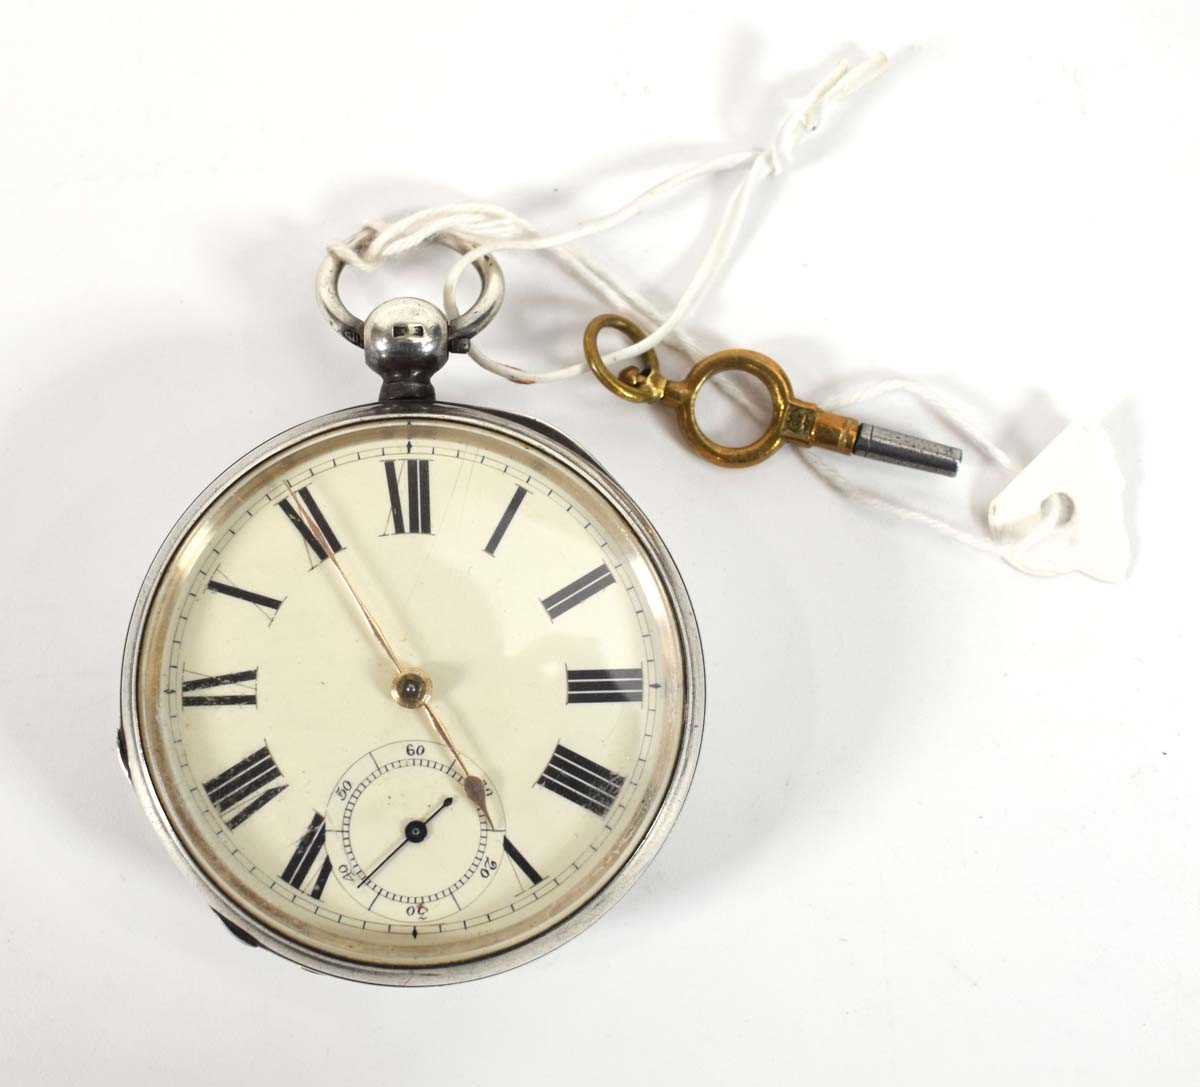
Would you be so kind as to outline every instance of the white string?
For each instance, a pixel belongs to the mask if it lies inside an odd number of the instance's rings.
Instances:
[[[852,66],[842,59],[826,78],[787,112],[770,147],[722,155],[687,169],[655,185],[619,209],[554,234],[542,235],[528,221],[500,206],[483,203],[463,203],[425,209],[390,223],[371,223],[375,235],[360,249],[341,243],[330,246],[330,252],[360,270],[372,271],[390,256],[396,256],[442,233],[453,233],[475,246],[454,264],[445,278],[444,301],[448,316],[457,316],[456,288],[461,275],[478,258],[498,252],[548,250],[574,278],[613,305],[633,310],[652,329],[644,339],[603,356],[607,365],[621,364],[666,341],[695,361],[704,352],[676,331],[727,263],[754,192],[765,178],[781,174],[790,167],[798,142],[818,129],[825,103],[843,99],[882,72],[888,61],[881,53]],[[616,227],[701,178],[740,169],[745,175],[731,196],[706,252],[672,310],[664,316],[646,299],[622,287],[614,277],[568,247],[575,242]],[[561,380],[586,372],[586,362],[579,361],[537,374],[490,358],[473,342],[469,355],[484,369],[523,384]]]
[[[612,307],[629,314],[650,330],[642,339],[602,356],[605,364],[613,367],[666,343],[694,362],[707,353],[680,327],[729,262],[753,196],[765,179],[783,174],[792,166],[797,146],[820,127],[826,108],[867,84],[886,68],[888,61],[881,53],[853,65],[842,59],[816,87],[786,112],[769,147],[721,155],[668,177],[614,211],[552,234],[542,234],[528,221],[508,209],[490,203],[468,202],[429,207],[395,220],[370,222],[368,240],[357,246],[335,242],[328,250],[347,264],[370,272],[386,261],[445,233],[470,246],[448,271],[442,292],[448,318],[459,316],[456,293],[460,277],[478,258],[499,252],[545,251],[573,278]],[[680,296],[668,312],[571,247],[573,243],[619,226],[700,179],[739,170],[743,176],[731,194],[707,248]],[[1032,545],[1057,527],[1060,511],[1052,501],[1043,509],[1041,518],[1019,542],[997,543],[981,532],[965,529],[852,483],[818,454],[796,447],[806,464],[834,491],[859,504],[923,526],[965,546],[1001,556]],[[988,439],[965,406],[919,382],[895,379],[848,388],[824,399],[831,409],[898,392],[907,392],[935,410],[1008,474],[1018,470],[1015,460]],[[558,381],[587,373],[587,361],[576,361],[537,373],[490,357],[473,340],[468,354],[481,368],[522,385]],[[748,411],[754,406],[731,385],[717,386]]]

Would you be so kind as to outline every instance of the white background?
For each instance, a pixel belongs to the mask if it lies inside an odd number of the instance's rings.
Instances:
[[[539,1083],[1194,1084],[1200,1076],[1200,777],[1193,674],[1196,304],[1200,12],[1181,2],[727,4],[9,4],[1,46],[3,321],[0,325],[1,825],[0,1077],[7,1083]],[[888,51],[896,66],[830,122],[790,175],[768,183],[731,270],[690,328],[713,346],[750,345],[781,360],[799,390],[815,396],[842,379],[893,373],[929,378],[972,400],[999,442],[1026,460],[1071,417],[1104,421],[1126,472],[1137,563],[1127,584],[1025,578],[999,562],[847,505],[787,454],[747,473],[719,471],[686,452],[663,417],[616,401],[592,381],[519,389],[454,358],[440,393],[543,417],[591,448],[654,518],[689,582],[706,642],[710,688],[706,744],[692,796],[672,839],[644,879],[600,925],[546,959],[499,978],[447,990],[378,991],[312,975],[232,941],[161,850],[115,762],[119,662],[127,617],[146,565],[175,518],[218,471],[258,441],[298,421],[375,396],[375,380],[317,314],[310,285],[325,244],[368,219],[450,199],[495,199],[552,228],[601,212],[699,158],[768,141],[784,103],[854,47]],[[581,327],[600,307],[537,258],[504,259],[510,297],[485,346],[534,368],[577,359]],[[730,182],[714,182],[589,248],[664,301],[686,281]],[[972,458],[956,483],[858,461],[843,466],[853,477],[970,523],[1004,481]],[[399,292],[437,297],[441,256],[377,276],[346,277],[356,308]],[[915,407],[896,399],[868,413],[878,422],[949,436]]]

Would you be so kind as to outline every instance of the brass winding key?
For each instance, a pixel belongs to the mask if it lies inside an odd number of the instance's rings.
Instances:
[[[700,359],[682,381],[671,381],[662,376],[654,349],[643,353],[644,367],[628,366],[615,376],[603,362],[598,346],[599,333],[606,328],[616,329],[635,343],[646,335],[632,320],[617,314],[601,314],[591,321],[584,332],[584,354],[592,371],[605,387],[626,401],[637,403],[663,402],[675,408],[685,438],[701,456],[720,466],[743,467],[760,463],[778,450],[784,441],[865,457],[952,477],[956,475],[963,455],[961,449],[857,421],[795,398],[786,372],[771,358],[748,349],[728,349]],[[770,396],[773,415],[762,436],[747,445],[732,447],[714,441],[700,429],[696,415],[696,401],[706,380],[722,372],[746,373],[760,381]]]

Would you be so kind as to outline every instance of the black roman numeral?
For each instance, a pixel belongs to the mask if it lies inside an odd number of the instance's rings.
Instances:
[[[642,667],[621,669],[597,669],[567,670],[567,703],[641,702],[643,697],[643,676]]]
[[[310,518],[314,522],[327,543],[330,551],[335,553],[342,550],[342,546],[334,533],[325,516],[317,504],[308,487],[301,487],[296,493],[303,503]],[[325,560],[327,552],[300,514],[294,507],[289,499],[285,497],[280,501],[279,506],[302,537],[309,549],[316,557],[318,563]]]
[[[624,782],[624,777],[559,744],[555,749],[549,762],[536,783],[586,809],[604,817],[610,811]]]
[[[555,619],[564,613],[615,582],[615,579],[606,565],[602,564],[593,570],[541,601],[551,620]]]
[[[194,707],[203,706],[235,706],[246,705],[255,706],[257,702],[256,686],[257,682],[257,668],[249,670],[210,676],[204,676],[184,681],[181,685],[182,705]],[[250,688],[234,694],[193,694],[188,692],[207,690],[221,687]]]
[[[517,486],[514,493],[484,549],[486,553],[493,556],[510,525],[527,493],[524,488]]]
[[[430,509],[429,461],[422,459],[404,460],[407,492],[408,526],[406,530],[403,508],[401,502],[399,480],[395,460],[384,461],[390,506],[390,531],[384,534],[428,534],[432,533]]]
[[[272,620],[284,601],[242,588],[225,581],[218,581],[211,578],[206,586],[209,591],[244,601],[249,603],[268,614]]]
[[[234,829],[287,788],[286,784],[272,785],[282,776],[265,745],[208,781],[203,786],[210,800],[223,816],[229,829]]]
[[[320,898],[332,870],[332,864],[325,850],[325,821],[322,815],[315,814],[280,877],[295,889],[316,899]],[[323,855],[323,860],[310,884],[306,886],[306,882],[316,863]]]
[[[529,880],[534,885],[540,883],[543,878],[511,841],[508,837],[504,837],[503,846],[505,852],[517,867]]]

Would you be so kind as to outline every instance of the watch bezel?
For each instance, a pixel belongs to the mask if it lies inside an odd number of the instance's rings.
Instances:
[[[669,551],[643,511],[588,453],[547,424],[505,412],[437,402],[428,404],[368,404],[330,413],[290,428],[258,445],[223,472],[191,503],[163,541],[146,574],[134,606],[126,640],[121,675],[121,734],[129,757],[126,768],[138,798],[169,853],[207,899],[222,920],[263,947],[311,970],[360,982],[404,986],[441,985],[487,977],[529,962],[564,944],[599,919],[626,893],[657,853],[679,815],[695,773],[703,730],[705,679],[699,631],[688,594]],[[137,692],[137,678],[144,634],[157,589],[183,540],[216,500],[242,477],[286,449],[351,424],[419,417],[430,421],[465,422],[527,444],[578,473],[610,503],[628,524],[654,568],[678,631],[683,675],[683,710],[679,750],[661,804],[631,855],[593,896],[549,929],[502,951],[451,964],[415,967],[386,966],[339,958],[279,932],[239,905],[213,880],[184,845],[156,791],[141,738]]]

